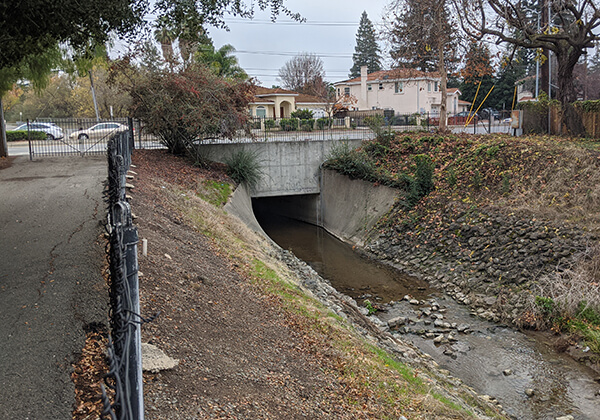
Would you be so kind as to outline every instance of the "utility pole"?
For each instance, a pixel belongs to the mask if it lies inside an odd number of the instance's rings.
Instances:
[[[95,111],[97,121],[100,121],[99,113],[98,108],[97,102],[94,85],[93,83],[93,79],[91,70],[88,72],[89,74],[92,95]]]

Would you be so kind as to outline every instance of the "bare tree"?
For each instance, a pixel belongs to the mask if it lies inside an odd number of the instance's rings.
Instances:
[[[572,135],[583,135],[584,128],[579,115],[571,104],[578,98],[574,86],[574,68],[587,49],[594,47],[594,41],[600,39],[599,35],[595,33],[600,25],[600,10],[596,0],[539,0],[537,13],[550,10],[551,17],[538,28],[536,15],[534,22],[530,11],[518,0],[453,0],[463,29],[476,40],[491,36],[499,42],[504,42],[515,46],[538,50],[550,50],[554,55],[557,62],[558,91],[557,95],[562,107],[562,126]]]
[[[455,59],[456,51],[456,29],[448,12],[448,0],[393,0],[388,6],[388,10],[393,14],[394,18],[387,32],[390,37],[391,49],[391,54],[398,67],[411,68],[423,71],[436,71],[440,77],[441,102],[440,107],[440,130],[445,130],[447,125],[447,82],[449,67]]]
[[[285,63],[283,67],[279,70],[279,77],[282,83],[283,88],[307,94],[315,95],[322,87],[325,74],[323,60],[313,53],[302,53]]]

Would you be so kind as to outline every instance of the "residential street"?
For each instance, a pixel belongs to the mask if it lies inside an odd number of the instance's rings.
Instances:
[[[73,363],[84,345],[86,328],[94,323],[107,324],[107,295],[101,269],[104,258],[101,221],[106,217],[102,196],[103,182],[106,178],[106,157],[100,156],[84,158],[78,157],[45,159],[31,162],[24,157],[15,158],[11,167],[0,170],[0,320],[0,419],[70,419],[75,400],[73,384],[70,377]]]

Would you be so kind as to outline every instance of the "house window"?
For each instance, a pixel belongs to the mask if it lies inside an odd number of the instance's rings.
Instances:
[[[427,91],[430,92],[431,92],[432,85],[431,87],[431,82],[428,82],[427,85]]]
[[[337,88],[337,94],[339,98],[340,95],[340,88]]]
[[[395,93],[402,93],[403,91],[403,82],[395,82]]]
[[[350,87],[345,87],[344,90],[344,95],[349,96],[350,94]]]
[[[434,84],[434,91],[438,92],[437,91],[439,90],[439,86],[437,81],[435,81]]]
[[[379,83],[379,90],[383,90],[384,89],[383,84],[384,83]]]
[[[370,83],[368,86],[368,91],[371,91],[372,90],[372,86]]]
[[[256,117],[261,118],[265,118],[266,116],[266,110],[264,106],[258,106],[256,110]]]

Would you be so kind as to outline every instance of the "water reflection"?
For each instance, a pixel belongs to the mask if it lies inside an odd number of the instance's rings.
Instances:
[[[349,245],[342,242],[319,227],[287,218],[263,212],[256,211],[257,219],[266,233],[278,244],[283,248],[291,251],[299,258],[305,261],[323,277],[329,280],[334,288],[356,299],[360,302],[365,299],[369,299],[374,302],[386,303],[392,300],[402,299],[406,294],[410,294],[419,299],[424,299],[434,291],[428,287],[428,282],[404,275],[397,271],[358,254]]]

